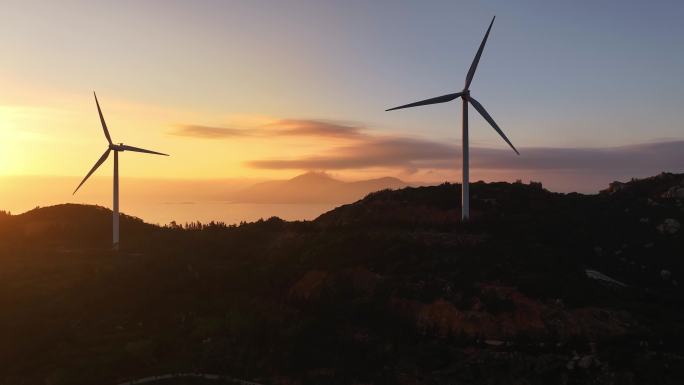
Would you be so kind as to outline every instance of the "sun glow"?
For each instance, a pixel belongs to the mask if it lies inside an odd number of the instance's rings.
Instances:
[[[35,152],[31,150],[50,140],[38,127],[52,124],[52,117],[55,112],[48,109],[22,106],[6,106],[0,106],[0,175],[14,175],[31,173]]]

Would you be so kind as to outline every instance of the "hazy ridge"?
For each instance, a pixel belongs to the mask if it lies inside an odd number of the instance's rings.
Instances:
[[[230,194],[230,199],[235,202],[246,203],[344,203],[357,200],[372,192],[384,189],[396,189],[411,185],[397,178],[387,177],[350,182],[338,180],[323,172],[309,172],[287,180],[262,182]]]

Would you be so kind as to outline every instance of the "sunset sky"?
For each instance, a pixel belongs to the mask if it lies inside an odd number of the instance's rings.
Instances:
[[[0,15],[0,176],[83,176],[106,148],[92,94],[96,90],[114,141],[170,153],[169,158],[124,153],[121,157],[121,177],[180,179],[285,179],[309,170],[328,171],[345,180],[390,175],[411,181],[460,181],[460,104],[454,103],[384,113],[388,107],[461,90],[468,67],[492,15],[498,16],[471,89],[523,154],[518,158],[483,120],[471,112],[472,179],[537,179],[558,190],[592,191],[614,179],[654,174],[663,171],[684,171],[682,119],[684,115],[684,4],[680,1],[444,1],[355,0],[135,1],[59,1],[3,0]],[[109,162],[96,175],[112,175]]]

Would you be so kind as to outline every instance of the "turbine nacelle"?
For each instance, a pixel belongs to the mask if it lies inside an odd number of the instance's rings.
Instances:
[[[467,220],[469,216],[469,162],[468,129],[468,105],[472,106],[489,124],[515,152],[516,154],[520,155],[517,150],[482,105],[474,98],[470,94],[470,87],[495,18],[493,18],[481,43],[466,76],[464,88],[459,92],[439,96],[411,103],[388,109],[386,111],[450,102],[459,98],[463,99],[463,121],[462,134],[463,176],[461,193],[462,195],[462,220]]]
[[[78,186],[73,193],[74,195],[92,174],[108,157],[111,151],[120,152],[127,151],[144,153],[167,156],[168,154],[131,146],[121,143],[117,144],[113,143],[100,107],[96,94],[94,92],[94,95],[104,135],[108,143],[108,147]]]
[[[113,246],[114,250],[118,250],[119,242],[119,184],[118,161],[118,152],[129,151],[168,156],[168,154],[153,151],[126,145],[122,143],[117,144],[113,143],[100,107],[96,94],[94,95],[104,135],[108,143],[107,148],[74,191],[74,195],[86,181],[107,159],[112,151],[114,152],[113,194],[113,204],[112,208],[113,224]]]
[[[466,77],[465,85],[462,91],[456,93],[444,95],[423,100],[417,102],[411,103],[388,109],[387,111],[427,105],[443,103],[452,101],[458,98],[461,98],[472,105],[475,109],[492,127],[513,150],[516,154],[520,154],[482,105],[476,100],[470,96],[470,86],[474,76],[482,54],[484,47],[486,43],[495,19],[495,16],[491,22],[474,58]]]

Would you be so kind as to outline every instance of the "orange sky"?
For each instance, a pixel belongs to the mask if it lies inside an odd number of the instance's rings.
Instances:
[[[179,108],[142,102],[118,94],[99,91],[98,97],[113,140],[135,146],[147,148],[171,154],[168,159],[136,154],[123,154],[120,159],[122,176],[132,177],[196,179],[219,178],[287,178],[307,170],[273,170],[250,167],[248,161],[276,158],[283,159],[320,155],[359,140],[348,135],[332,135],[315,131],[288,134],[293,128],[287,115],[240,113],[229,107],[226,111],[196,108]],[[83,176],[106,147],[95,104],[91,91],[75,92],[36,86],[29,80],[16,80],[6,76],[0,79],[4,86],[0,101],[0,176],[25,175],[66,176]],[[187,125],[199,125],[215,127],[229,127],[238,131],[260,130],[271,134],[240,135],[208,138],[199,135],[177,135]],[[401,174],[395,167],[370,167],[365,169],[345,170],[337,173],[340,177],[350,179]],[[373,127],[366,131],[370,135],[395,135],[390,131]],[[111,175],[111,166],[104,165],[97,175]],[[339,124],[355,126],[355,122]]]
[[[0,180],[4,182],[4,207],[17,211],[41,202],[78,201],[109,203],[105,186],[94,182],[112,175],[111,158],[75,198],[69,194],[102,153],[106,145],[91,92],[96,89],[114,141],[171,154],[167,157],[121,153],[122,200],[144,192],[124,189],[128,180],[209,180],[222,185],[228,180],[286,179],[307,171],[325,171],[346,180],[391,176],[414,182],[460,181],[460,105],[454,103],[385,113],[389,107],[459,90],[491,15],[498,15],[471,89],[521,152],[519,158],[477,114],[471,109],[471,180],[540,180],[552,190],[594,192],[612,180],[683,171],[681,94],[682,53],[670,48],[681,46],[681,6],[636,8],[597,5],[591,12],[573,4],[493,1],[485,3],[442,1],[425,8],[418,2],[272,2],[250,1],[212,2],[129,2],[6,0],[0,18],[0,128]],[[67,181],[40,191],[23,176],[67,177]],[[215,187],[200,183],[196,189],[177,188],[196,200]],[[650,24],[642,24],[644,12],[649,13]]]

